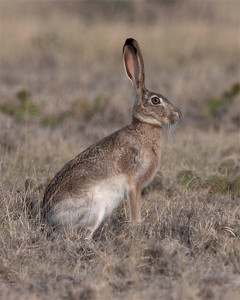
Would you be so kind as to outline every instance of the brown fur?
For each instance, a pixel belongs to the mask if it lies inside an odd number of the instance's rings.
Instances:
[[[91,185],[105,178],[116,174],[123,173],[127,175],[130,184],[137,187],[137,190],[142,189],[145,185],[155,173],[158,168],[160,157],[160,142],[161,128],[159,127],[140,122],[136,121],[111,135],[101,140],[84,151],[64,166],[55,176],[46,189],[43,201],[43,205],[45,213],[56,203],[78,194],[86,189]],[[138,170],[144,162],[146,156],[151,157],[151,162],[146,173],[142,175],[138,174]],[[113,160],[109,165],[109,158]],[[148,146],[143,148],[143,143]],[[154,153],[154,161],[152,158]]]

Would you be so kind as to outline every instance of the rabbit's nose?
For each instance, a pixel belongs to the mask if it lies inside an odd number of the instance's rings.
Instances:
[[[182,114],[180,110],[176,108],[175,108],[171,115],[169,119],[170,120],[170,124],[174,124],[174,123],[178,122],[181,117]]]
[[[178,119],[180,119],[182,115],[181,111],[178,109],[177,109],[175,113],[178,117]]]

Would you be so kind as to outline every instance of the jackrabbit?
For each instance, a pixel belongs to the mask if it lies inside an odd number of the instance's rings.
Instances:
[[[180,119],[181,112],[164,97],[158,93],[152,92],[145,88],[144,64],[139,45],[136,40],[128,38],[123,47],[123,59],[126,73],[133,86],[132,123],[108,136],[88,148],[65,165],[55,176],[46,189],[43,201],[42,216],[53,226],[72,225],[75,230],[85,229],[87,233],[87,238],[91,238],[93,234],[107,216],[111,215],[124,199],[128,198],[131,222],[140,222],[141,214],[141,191],[153,178],[158,169],[160,161],[160,145],[161,133],[163,124],[173,124]]]

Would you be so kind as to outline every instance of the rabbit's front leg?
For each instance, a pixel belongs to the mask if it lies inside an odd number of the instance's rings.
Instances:
[[[128,198],[130,214],[130,221],[134,223],[140,223],[141,221],[141,191],[136,188],[130,188],[128,192]]]

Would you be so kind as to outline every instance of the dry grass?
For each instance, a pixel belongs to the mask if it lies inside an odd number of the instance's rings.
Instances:
[[[30,95],[28,101],[38,106],[40,114],[32,116],[30,111],[19,119],[0,111],[0,282],[0,299],[219,299],[238,299],[240,291],[240,196],[229,191],[222,193],[208,186],[186,190],[176,182],[178,171],[191,170],[204,180],[210,176],[219,174],[219,164],[227,157],[238,158],[240,153],[239,134],[239,96],[215,118],[204,115],[203,110],[211,96],[219,96],[239,80],[239,5],[237,1],[177,1],[170,4],[154,2],[107,2],[43,1],[0,1],[1,78],[0,89],[0,105],[9,103],[15,107],[20,107],[16,94],[20,91],[27,91]],[[113,216],[104,223],[91,242],[87,242],[70,230],[61,234],[52,233],[50,228],[42,229],[39,220],[39,207],[47,181],[70,159],[89,145],[129,122],[131,88],[122,68],[121,49],[126,37],[134,36],[140,43],[145,60],[147,82],[150,88],[160,91],[183,111],[183,120],[178,128],[174,143],[166,132],[163,141],[162,166],[156,182],[144,193],[142,210],[143,222],[136,229],[128,223],[127,210],[123,204]]]

